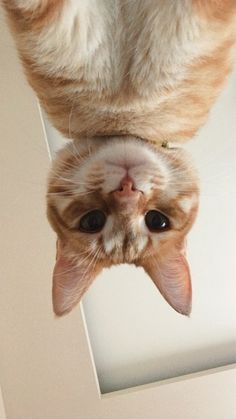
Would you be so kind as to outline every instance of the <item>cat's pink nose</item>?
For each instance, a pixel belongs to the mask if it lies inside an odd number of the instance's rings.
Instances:
[[[121,180],[119,188],[113,192],[116,198],[119,199],[125,198],[132,199],[137,199],[140,195],[141,193],[142,192],[136,189],[133,181],[130,177],[126,176]]]

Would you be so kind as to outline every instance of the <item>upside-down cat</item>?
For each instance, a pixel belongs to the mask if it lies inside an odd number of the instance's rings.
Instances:
[[[184,249],[186,236],[196,217],[199,195],[197,176],[184,150],[180,148],[162,148],[163,142],[181,143],[191,138],[205,121],[211,106],[221,90],[225,79],[231,69],[233,44],[235,39],[236,0],[3,0],[29,82],[54,126],[64,135],[74,140],[57,155],[50,175],[47,198],[49,220],[58,236],[58,249],[53,281],[53,302],[55,314],[61,315],[70,311],[102,269],[118,263],[131,263],[144,268],[167,301],[178,312],[189,315],[191,308],[191,280]]]

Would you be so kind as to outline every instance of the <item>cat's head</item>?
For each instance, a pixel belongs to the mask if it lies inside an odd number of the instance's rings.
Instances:
[[[188,155],[181,149],[170,149],[152,146],[141,140],[129,137],[115,137],[113,138],[97,138],[78,143],[71,143],[58,153],[50,173],[48,191],[48,216],[51,224],[58,236],[57,249],[57,258],[53,276],[53,302],[55,314],[61,315],[71,310],[79,301],[96,276],[105,268],[115,264],[128,263],[143,267],[165,298],[176,311],[189,315],[191,308],[191,282],[189,269],[185,254],[185,238],[195,219],[198,206],[198,182],[196,173],[189,161]]]

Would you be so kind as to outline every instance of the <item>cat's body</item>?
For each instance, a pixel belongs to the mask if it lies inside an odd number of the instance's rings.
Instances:
[[[209,109],[219,92],[232,64],[231,55],[235,34],[234,28],[235,22],[234,15],[235,1],[147,0],[96,0],[18,1],[4,1],[7,8],[15,7],[10,17],[18,34],[17,41],[30,83],[36,91],[42,105],[46,110],[54,124],[65,136],[76,139],[82,136],[107,135],[131,135],[158,142],[165,140],[182,142],[192,137],[200,126],[205,122]],[[16,4],[26,5],[26,10],[15,8]]]
[[[189,271],[184,253],[185,236],[193,223],[197,211],[198,197],[197,176],[181,150],[160,150],[160,145],[165,141],[183,142],[191,138],[205,121],[211,106],[221,89],[224,81],[232,66],[232,49],[235,39],[236,0],[113,0],[4,0],[3,4],[7,10],[16,36],[17,45],[30,83],[54,125],[67,137],[74,139],[75,143],[60,153],[50,177],[48,198],[49,218],[59,237],[58,258],[54,274],[54,309],[59,314],[69,311],[79,300],[97,273],[103,268],[117,263],[128,262],[144,267],[167,300],[178,311],[188,314],[191,306],[191,287]],[[87,235],[88,222],[82,218],[90,211],[99,209],[100,213],[92,214],[101,224],[101,231]],[[156,225],[162,222],[163,232]],[[159,213],[155,219],[152,210]]]

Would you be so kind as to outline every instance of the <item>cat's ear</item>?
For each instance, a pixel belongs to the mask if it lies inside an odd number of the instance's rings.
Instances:
[[[190,270],[185,254],[185,247],[184,246],[178,246],[171,250],[169,254],[167,254],[163,257],[158,258],[158,255],[155,260],[155,257],[145,259],[142,265],[145,270],[151,278],[163,296],[172,307],[178,312],[185,315],[190,315],[191,310],[192,294]]]
[[[57,253],[56,262],[53,273],[53,288],[52,292],[53,302],[53,308],[56,315],[61,316],[71,311],[73,307],[77,304],[94,279],[102,269],[100,265],[92,263],[87,257],[75,260],[71,259],[64,255],[64,246],[58,239],[57,246]]]

